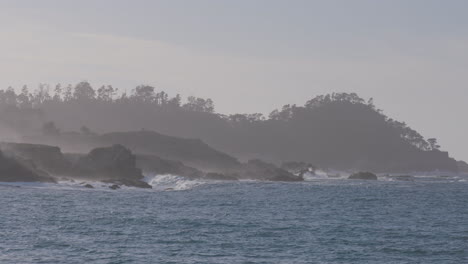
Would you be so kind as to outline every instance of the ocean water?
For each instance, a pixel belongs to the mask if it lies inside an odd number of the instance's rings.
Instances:
[[[155,189],[149,190],[126,188],[114,191],[98,184],[95,189],[86,189],[74,183],[48,184],[0,184],[0,263],[298,263],[468,263],[468,188],[467,177],[429,175],[401,181],[383,177],[376,181],[361,181],[310,177],[307,182],[297,183],[235,182],[212,182],[188,181],[175,176],[166,175],[147,178]]]

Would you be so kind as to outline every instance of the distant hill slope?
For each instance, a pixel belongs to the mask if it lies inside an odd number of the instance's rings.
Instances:
[[[240,162],[235,158],[215,149],[198,139],[183,138],[164,135],[153,131],[133,131],[129,132],[117,132],[102,134],[103,135],[93,134],[86,135],[79,133],[63,133],[56,135],[39,135],[24,137],[22,141],[59,146],[66,152],[71,153],[88,153],[92,148],[105,147],[116,144],[120,144],[128,148],[135,153],[140,154],[154,155],[166,159],[180,161],[190,166],[207,171],[220,171],[239,168]]]
[[[273,112],[268,120],[249,120],[247,116],[240,116],[229,121],[234,132],[234,139],[230,141],[218,142],[213,145],[239,155],[254,155],[263,156],[278,161],[303,161],[310,162],[324,168],[370,170],[378,172],[397,172],[442,170],[447,171],[457,171],[457,165],[455,160],[449,157],[447,152],[440,151],[435,139],[426,139],[420,134],[403,123],[387,117],[370,102],[366,102],[354,94],[333,94],[315,98],[307,102],[305,106],[286,105],[281,110]],[[222,148],[217,144],[226,144]],[[228,144],[235,141],[237,144]]]
[[[169,136],[152,131],[137,131],[135,132],[117,132],[104,134],[98,137],[100,142],[106,144],[121,144],[129,148],[136,153],[147,154],[152,154],[166,159],[177,160],[181,161],[186,164],[209,170],[214,169],[237,168],[240,164],[235,158],[214,149],[199,139],[188,139]]]

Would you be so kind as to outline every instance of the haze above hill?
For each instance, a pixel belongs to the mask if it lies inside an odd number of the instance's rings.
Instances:
[[[468,126],[461,116],[468,111],[467,101],[468,21],[466,14],[468,3],[460,0],[444,1],[426,0],[402,1],[211,1],[38,1],[5,0],[0,3],[0,68],[3,77],[0,81],[1,88],[12,86],[19,91],[24,83],[34,88],[39,83],[76,83],[87,79],[97,87],[111,83],[122,91],[129,90],[141,83],[150,84],[171,94],[191,95],[214,99],[219,112],[228,114],[261,112],[265,114],[286,103],[302,105],[317,95],[338,91],[355,92],[365,98],[374,97],[377,105],[393,118],[406,121],[421,134],[438,138],[442,146],[457,158],[468,160],[468,153],[464,139],[468,131]]]

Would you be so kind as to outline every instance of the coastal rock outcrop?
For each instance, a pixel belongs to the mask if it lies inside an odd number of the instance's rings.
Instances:
[[[143,178],[142,171],[136,167],[136,160],[131,151],[121,145],[93,149],[89,154],[70,154],[64,155],[58,147],[38,144],[17,143],[4,142],[0,144],[0,181],[16,181],[39,182],[55,182],[55,178],[49,175],[58,176],[63,179],[85,179],[145,188],[151,188],[151,186],[142,180]]]
[[[72,164],[65,157],[61,151],[59,147],[38,144],[20,143],[2,142],[0,145],[0,149],[5,152],[9,153],[22,160],[32,162],[39,169],[47,172],[54,175],[62,175],[67,173],[70,169]]]
[[[93,149],[90,153],[85,156],[81,157],[75,165],[73,173],[85,177],[91,178],[94,180],[99,180],[110,183],[119,183],[125,185],[144,188],[151,188],[151,186],[142,180],[144,177],[141,170],[136,167],[136,159],[130,150],[119,144],[107,147]]]
[[[115,184],[108,187],[111,189],[114,190],[120,189],[120,186]]]
[[[374,173],[368,172],[358,172],[349,176],[348,179],[365,180],[376,180],[378,179],[376,175]]]
[[[309,173],[313,175],[315,175],[315,171],[316,169],[312,164],[303,162],[285,162],[281,164],[281,168],[287,171],[296,175],[303,176],[305,175],[303,174]]]
[[[464,161],[460,161],[462,160],[458,161],[457,162],[458,171],[462,173],[468,173],[468,163]]]
[[[302,176],[297,176],[281,168],[276,167],[274,164],[268,163],[258,159],[249,160],[246,164],[243,164],[240,174],[240,177],[246,179],[255,179],[269,181],[285,181],[289,182],[294,181],[302,181],[304,180]]]
[[[0,151],[0,181],[3,182],[55,182],[55,179],[51,177],[45,172],[37,169],[32,162],[19,159],[12,156],[7,156],[4,152]]]

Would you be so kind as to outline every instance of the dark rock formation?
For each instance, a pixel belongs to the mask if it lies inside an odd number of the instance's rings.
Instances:
[[[10,153],[16,157],[26,161],[31,161],[38,169],[46,171],[51,174],[56,175],[61,175],[66,173],[71,169],[71,164],[65,157],[62,153],[59,147],[44,145],[37,144],[19,143],[10,143],[2,142],[0,145],[0,149],[8,153]]]
[[[144,188],[150,188],[152,187],[142,180],[144,177],[141,170],[136,167],[136,161],[135,157],[130,150],[121,145],[112,145],[114,146],[94,149],[85,156],[81,157],[75,165],[73,173],[76,175],[84,177],[111,183],[119,183],[125,185]]]
[[[458,160],[457,165],[459,172],[464,173],[468,173],[468,163],[467,163],[464,161],[459,161]]]
[[[120,189],[120,186],[115,184],[108,187],[113,190]]]
[[[163,159],[154,155],[136,155],[136,166],[141,169],[146,173],[157,174],[159,175],[164,174],[169,174],[181,176],[193,179],[200,178],[203,176],[203,173],[197,169],[187,166],[185,166],[182,162],[178,161],[169,160]]]
[[[303,181],[303,176],[297,176],[283,169],[277,167],[273,164],[268,163],[258,159],[254,159],[249,161],[243,165],[240,171],[240,178],[247,179],[253,179],[271,181]]]
[[[314,175],[315,175],[315,168],[312,164],[303,162],[284,162],[283,164],[282,162],[281,168],[288,171],[289,172],[295,174],[295,175],[304,176],[305,173],[310,173]]]
[[[370,172],[360,172],[356,173],[355,173],[351,175],[350,175],[348,179],[366,180],[377,180],[377,176],[374,174]]]
[[[49,176],[47,173],[37,169],[34,164],[28,161],[21,160],[14,157],[5,155],[1,150],[0,152],[0,181],[3,182],[55,182],[55,179]]]
[[[84,187],[87,188],[95,188],[90,184],[85,184]]]
[[[234,181],[237,181],[238,179],[236,174],[227,174],[211,172],[209,173],[207,173],[203,178],[203,179],[214,180]]]
[[[52,182],[56,181],[49,174],[72,178],[85,179],[115,183],[144,188],[152,188],[146,182],[142,181],[143,177],[141,170],[136,167],[135,156],[127,149],[120,145],[115,145],[111,147],[99,148],[92,150],[88,155],[70,154],[64,155],[58,147],[37,144],[15,143],[0,143],[0,149],[8,153],[13,157],[2,156],[4,175],[6,175],[1,178],[5,181],[41,181]],[[13,173],[6,173],[9,169]]]

